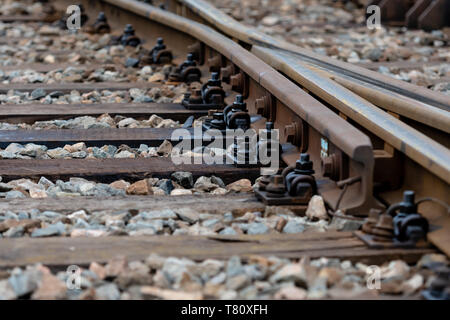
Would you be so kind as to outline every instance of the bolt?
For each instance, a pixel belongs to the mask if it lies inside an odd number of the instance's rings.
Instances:
[[[98,15],[97,20],[97,22],[106,22],[107,20],[106,16],[104,12],[100,12]]]
[[[211,79],[208,80],[207,85],[209,87],[221,87],[221,81],[219,75],[220,74],[216,72],[212,72],[214,73],[211,73]]]
[[[226,128],[226,126],[223,117],[223,113],[219,112],[214,112],[212,116],[213,118],[213,120],[211,122],[211,127],[217,129],[221,130]]]
[[[243,104],[244,102],[244,97],[241,95],[237,95],[235,99],[235,104]]]
[[[135,31],[132,25],[131,24],[127,24],[124,29],[124,34],[129,35],[134,35]]]
[[[186,92],[184,95],[184,100],[189,100],[190,96],[191,98],[191,93],[190,92]]]
[[[219,73],[215,72],[214,71],[211,75],[211,79],[214,81],[219,81]]]
[[[407,204],[414,206],[415,202],[415,192],[410,190],[406,191],[405,191],[403,195],[403,201],[406,205]]]
[[[270,183],[266,186],[266,190],[268,194],[268,196],[273,197],[282,197],[285,193],[286,191],[286,187],[284,181],[284,177],[281,175],[275,175],[270,178]]]
[[[296,161],[296,169],[295,169],[297,173],[308,175],[312,175],[314,172],[313,167],[313,163],[314,162],[310,161],[310,157],[309,154],[305,153],[303,153],[300,155],[300,159]]]

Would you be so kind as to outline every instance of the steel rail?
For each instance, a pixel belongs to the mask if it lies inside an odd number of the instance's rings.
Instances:
[[[437,176],[450,183],[450,150],[380,109],[333,81],[318,73],[311,67],[290,56],[275,50],[254,46],[251,51],[262,59],[304,86],[309,90],[321,97],[340,111],[374,133],[400,151]]]
[[[335,75],[345,75],[351,79],[355,79],[405,96],[444,110],[450,111],[450,98],[445,95],[401,81],[361,67],[324,56],[302,48],[282,40],[274,38],[255,29],[244,25],[235,20],[204,0],[171,0],[169,9],[183,16],[189,16],[188,8],[197,15],[219,30],[231,37],[239,40],[248,45],[256,45],[282,51],[304,61],[327,70]]]
[[[367,84],[359,84],[344,77],[336,76],[331,76],[331,79],[335,80],[335,81],[361,97],[384,109],[404,116],[408,118],[425,124],[433,128],[435,128],[447,133],[450,133],[450,112],[432,107],[429,105],[411,99],[390,91]]]

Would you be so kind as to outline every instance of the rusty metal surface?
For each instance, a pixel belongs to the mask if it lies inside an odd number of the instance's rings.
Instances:
[[[269,49],[253,46],[252,52],[277,68],[337,108],[347,116],[353,119],[376,134],[385,141],[450,184],[450,150],[437,143],[433,140],[415,130],[368,102],[332,81],[327,78],[316,73],[306,65],[288,55]]]
[[[450,110],[450,98],[446,95],[413,85],[349,63],[343,62],[321,55],[319,55],[309,50],[301,48],[285,41],[274,38],[252,28],[243,25],[210,4],[203,0],[171,0],[169,8],[174,12],[191,17],[193,13],[203,19],[229,36],[250,45],[257,45],[282,51],[294,55],[296,58],[328,70],[334,74],[339,75],[345,75],[351,78],[380,87],[445,110]],[[192,13],[182,8],[187,7]]]

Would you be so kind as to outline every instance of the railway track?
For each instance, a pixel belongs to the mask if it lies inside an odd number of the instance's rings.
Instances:
[[[165,9],[132,0],[82,1],[90,20],[76,33],[58,29],[56,12],[64,12],[70,1],[51,2],[51,16],[0,17],[1,22],[24,24],[35,32],[34,43],[48,42],[48,50],[40,51],[37,63],[13,63],[0,69],[6,80],[0,86],[0,196],[0,231],[0,268],[4,270],[42,263],[55,273],[72,265],[89,270],[100,280],[115,279],[121,291],[101,282],[101,291],[85,285],[77,297],[167,298],[178,297],[173,289],[185,292],[187,298],[243,298],[268,297],[289,298],[292,292],[284,289],[277,277],[289,279],[289,268],[313,268],[318,272],[329,263],[351,265],[364,284],[364,266],[399,259],[393,266],[418,263],[426,264],[422,256],[439,252],[449,254],[448,202],[450,169],[448,97],[384,78],[365,69],[310,56],[301,50],[240,26],[201,1],[164,1]],[[226,289],[221,288],[222,281],[206,289],[193,273],[182,271],[170,280],[164,280],[163,268],[187,262],[162,257],[188,258],[199,266],[216,265],[215,276],[235,263],[250,269],[281,265],[241,280],[227,274]],[[278,163],[275,172],[259,159],[252,163],[251,144],[234,131],[227,146],[221,134],[236,129],[254,129],[258,134],[257,146],[270,150],[271,164]],[[65,297],[62,289],[50,292],[7,290],[10,297]],[[251,280],[269,278],[273,288],[249,289]],[[406,212],[411,220],[395,231],[392,218]],[[394,289],[377,294],[363,289],[350,296],[387,297]],[[174,161],[179,144],[189,149],[181,163]],[[15,47],[18,37],[5,36],[5,45]],[[314,289],[314,276],[304,280],[306,288]],[[402,207],[404,190],[414,190],[417,202],[407,193]],[[205,155],[223,161],[206,163]],[[429,255],[427,259],[446,259],[441,255]],[[140,286],[137,293],[128,290],[131,285]],[[102,11],[108,22],[96,18]],[[408,293],[418,294],[419,286]],[[336,298],[339,290],[328,294]],[[375,235],[380,226],[384,233]],[[277,131],[281,145],[277,148]],[[323,291],[316,297],[327,297]]]

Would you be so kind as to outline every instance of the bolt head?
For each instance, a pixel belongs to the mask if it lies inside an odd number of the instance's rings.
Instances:
[[[106,21],[106,16],[104,12],[100,12],[98,15],[97,20],[102,21]]]
[[[219,80],[219,73],[215,72],[214,71],[211,75],[211,79],[215,81]]]
[[[239,104],[245,103],[244,102],[244,97],[241,95],[237,95],[235,99],[235,102]]]
[[[302,153],[299,160],[297,160],[296,165],[296,170],[298,170],[303,171],[300,173],[307,174],[312,174],[314,173],[312,160],[311,162],[309,154],[305,153]]]
[[[410,190],[408,190],[404,192],[403,196],[403,200],[404,202],[414,204],[415,202],[415,192]]]

